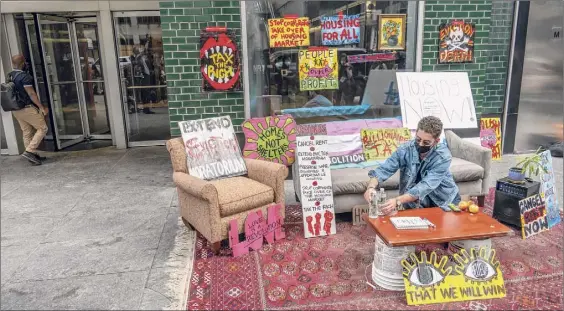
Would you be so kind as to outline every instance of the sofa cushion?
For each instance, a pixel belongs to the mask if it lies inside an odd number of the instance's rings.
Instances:
[[[274,190],[270,187],[248,178],[244,177],[232,177],[211,181],[211,183],[216,187],[218,194],[219,205],[221,217],[225,217],[266,205],[274,202]]]
[[[376,167],[371,168],[351,168],[331,170],[331,177],[333,185],[333,189],[334,195],[351,194],[360,194],[365,192],[369,180],[368,175],[369,170]],[[468,182],[482,179],[484,175],[484,169],[478,165],[462,159],[453,157],[451,163],[450,170],[453,175],[455,182]],[[399,188],[399,171],[379,186],[387,190]]]

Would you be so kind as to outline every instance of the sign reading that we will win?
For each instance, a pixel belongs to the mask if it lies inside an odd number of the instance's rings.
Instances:
[[[296,138],[296,124],[294,120],[291,116],[285,115],[283,116],[270,116],[263,118],[253,118],[245,121],[242,125],[243,132],[245,136],[245,144],[243,154],[245,158],[257,159],[267,161],[283,164],[287,166],[293,164],[295,160]]]
[[[378,129],[361,129],[361,138],[366,161],[377,160],[383,160],[389,157],[401,144],[410,140],[411,136],[410,132],[408,128],[382,128]]]

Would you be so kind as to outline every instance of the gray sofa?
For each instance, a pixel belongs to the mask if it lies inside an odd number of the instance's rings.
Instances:
[[[490,170],[492,154],[491,150],[462,139],[452,132],[447,130],[445,133],[445,137],[453,158],[450,169],[462,195],[476,195],[483,205],[483,198],[488,192],[491,177]],[[343,169],[331,170],[331,175],[333,187],[335,213],[351,212],[353,206],[358,205],[366,204],[363,195],[369,182],[368,171],[374,168],[347,168]],[[386,191],[389,197],[393,197],[399,195],[399,171],[389,179],[380,184]],[[300,200],[300,185],[298,175],[297,162],[292,166],[292,171],[294,178],[294,189],[296,193],[296,197]]]

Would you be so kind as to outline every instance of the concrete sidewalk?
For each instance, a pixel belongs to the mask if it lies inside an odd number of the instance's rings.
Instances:
[[[191,273],[194,233],[186,229],[179,218],[176,193],[172,181],[172,171],[168,154],[164,146],[122,150],[110,148],[87,151],[51,154],[52,158],[42,166],[34,167],[19,157],[2,157],[0,164],[1,191],[1,309],[183,309],[186,278]],[[504,156],[502,161],[494,162],[492,172],[496,179],[505,176],[508,168],[517,162],[516,156]],[[561,158],[554,158],[558,196],[562,203],[562,183],[563,163]],[[286,181],[286,199],[288,203],[295,202],[292,181]]]

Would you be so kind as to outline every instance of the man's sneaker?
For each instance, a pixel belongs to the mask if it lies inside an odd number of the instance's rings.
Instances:
[[[22,157],[23,157],[32,163],[36,165],[41,165],[42,163],[40,159],[34,154],[27,151],[26,150],[23,154],[22,152]]]
[[[40,154],[35,153],[31,153],[36,156],[36,158],[40,160],[40,161],[44,161],[48,159],[47,158],[39,155]]]

